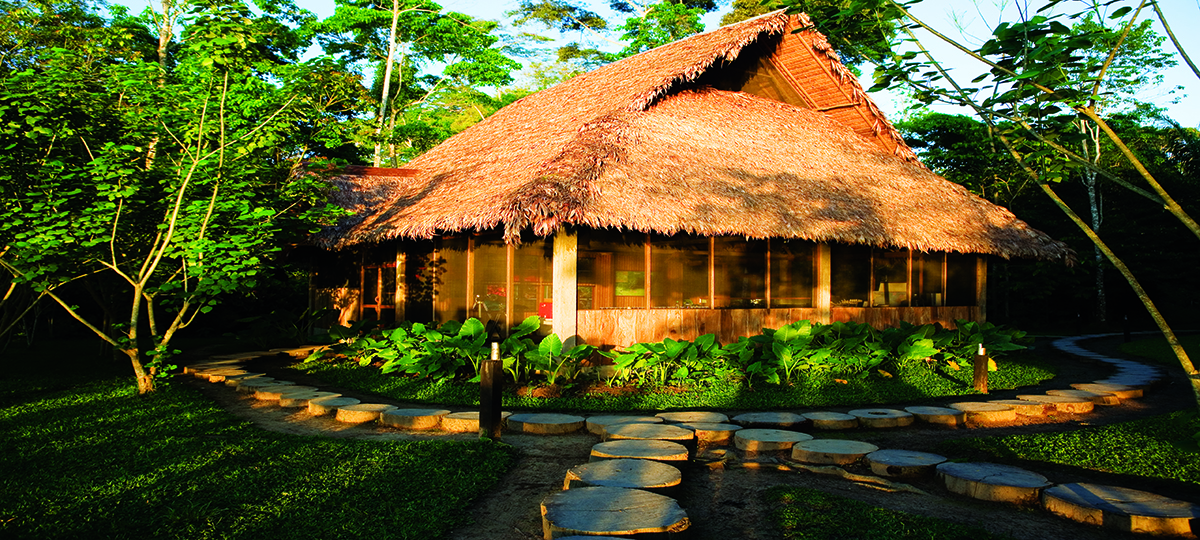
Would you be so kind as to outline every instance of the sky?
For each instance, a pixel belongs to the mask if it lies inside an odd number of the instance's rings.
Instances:
[[[1004,15],[1011,20],[1016,16],[1015,0],[926,0],[912,9],[915,16],[954,39],[960,39],[969,46],[979,46],[990,34],[990,30]],[[1137,98],[1165,107],[1172,118],[1184,126],[1200,128],[1200,79],[1180,60],[1178,65],[1164,73],[1164,85],[1142,92]],[[1200,20],[1200,0],[1160,0],[1160,5],[1185,49],[1196,62],[1200,62],[1200,33],[1196,27]],[[921,35],[922,43],[964,84],[983,72],[977,63],[933,36]],[[506,21],[505,13],[516,8],[518,0],[441,0],[444,10],[463,12],[482,19]],[[871,96],[890,119],[901,115],[907,104],[896,94],[884,90]],[[323,18],[333,14],[334,0],[297,0],[297,4]],[[713,29],[719,26],[720,16],[730,8],[726,7],[704,18],[706,28]],[[128,6],[135,12],[146,7],[149,0],[113,0]],[[970,110],[935,104],[936,111],[971,115]],[[869,65],[864,70],[863,87],[871,87]],[[582,34],[564,37],[571,41],[586,41],[590,36]],[[616,49],[601,41],[595,41],[594,45],[604,49]],[[1153,12],[1147,8],[1141,17],[1155,18]],[[1172,95],[1167,92],[1177,86],[1186,88]],[[1173,52],[1174,48],[1168,39],[1163,46]],[[1156,22],[1155,29],[1162,35],[1167,35]],[[531,28],[527,31],[542,32],[544,28]],[[594,6],[608,3],[592,0]],[[612,13],[597,9],[603,16]]]

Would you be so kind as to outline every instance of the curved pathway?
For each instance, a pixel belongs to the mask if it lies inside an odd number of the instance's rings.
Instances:
[[[1057,485],[1038,474],[1003,465],[947,463],[945,457],[902,449],[880,449],[874,444],[847,439],[840,431],[870,440],[873,432],[892,434],[910,431],[922,438],[954,428],[984,428],[1017,424],[1033,425],[1098,415],[1137,398],[1164,378],[1160,368],[1096,353],[1080,346],[1079,342],[1118,334],[1058,338],[1052,345],[1061,352],[1116,368],[1115,375],[1037,394],[1017,394],[1016,399],[987,401],[986,396],[936,407],[923,404],[904,407],[794,413],[748,413],[732,417],[713,412],[645,414],[632,417],[525,414],[513,416],[503,440],[523,449],[522,467],[534,469],[533,482],[511,482],[500,489],[520,501],[542,500],[542,531],[530,530],[530,508],[514,511],[510,502],[476,519],[495,525],[498,512],[519,515],[511,531],[461,531],[457,537],[487,536],[512,538],[559,537],[575,532],[627,534],[634,530],[615,525],[610,516],[637,513],[619,505],[603,516],[585,509],[596,507],[585,491],[576,496],[555,495],[552,486],[575,487],[622,485],[605,489],[629,491],[633,507],[646,507],[627,477],[630,466],[604,468],[612,478],[571,479],[581,461],[626,457],[596,444],[596,439],[620,441],[629,458],[647,458],[640,445],[679,445],[687,462],[665,462],[708,471],[708,475],[684,474],[684,511],[661,510],[637,531],[678,533],[695,522],[712,531],[694,531],[693,537],[729,537],[731,530],[705,517],[717,511],[702,495],[710,490],[717,501],[723,475],[745,475],[766,469],[812,472],[896,491],[924,494],[936,490],[979,500],[1041,506],[1056,515],[1110,529],[1097,537],[1109,537],[1118,530],[1190,536],[1190,519],[1200,518],[1200,511],[1192,504],[1118,486],[1071,482]],[[268,428],[341,437],[387,438],[476,438],[478,413],[396,406],[299,385],[245,369],[257,357],[281,354],[306,355],[311,348],[222,355],[185,368],[185,372],[226,387],[217,400]],[[1037,538],[1053,538],[1048,522],[1039,521]],[[1080,537],[1080,532],[1068,527],[1062,538]],[[917,506],[942,506],[927,496]],[[675,505],[672,499],[661,496],[656,504]],[[951,507],[965,500],[950,496]],[[733,536],[750,537],[745,529]]]

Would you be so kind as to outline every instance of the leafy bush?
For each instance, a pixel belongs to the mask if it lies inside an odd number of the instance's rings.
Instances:
[[[609,385],[709,385],[722,380],[741,379],[750,387],[759,382],[790,385],[802,372],[829,371],[848,375],[876,369],[890,377],[884,369],[917,361],[955,363],[972,361],[980,344],[994,357],[1025,347],[1019,343],[1025,332],[962,320],[956,321],[957,328],[949,331],[934,323],[919,326],[903,322],[900,327],[878,330],[866,324],[839,321],[826,325],[803,320],[775,329],[763,328],[762,333],[722,346],[713,334],[700,335],[694,341],[667,339],[660,342],[636,343],[622,351],[602,352],[588,344],[567,348],[555,334],[536,342],[532,336],[543,322],[533,315],[512,330],[499,345],[504,369],[515,383],[529,382],[535,374],[543,376],[548,384],[576,380],[586,360],[606,357],[616,364]],[[417,377],[444,381],[477,377],[482,360],[489,354],[486,327],[475,317],[461,323],[449,321],[436,328],[420,323],[404,323],[393,329],[379,330],[360,323],[330,331],[340,343],[320,353],[346,356],[364,366],[377,363],[384,374],[398,372]]]

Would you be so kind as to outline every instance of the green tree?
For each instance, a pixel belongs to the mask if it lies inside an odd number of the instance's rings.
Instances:
[[[305,31],[316,37],[327,53],[336,57],[345,65],[373,70],[374,76],[370,89],[373,100],[373,120],[364,141],[374,146],[372,163],[379,167],[386,158],[393,166],[427,147],[427,135],[438,132],[436,127],[419,121],[421,114],[409,114],[411,108],[429,102],[430,98],[447,87],[499,87],[512,83],[511,72],[520,67],[497,46],[501,37],[493,33],[498,27],[496,22],[476,20],[465,14],[442,11],[440,5],[424,0],[338,0],[334,16],[306,25]],[[439,74],[425,72],[433,66],[442,66]]]
[[[728,13],[722,16],[720,23],[724,26],[765,14],[778,9],[777,3],[773,0],[734,0],[732,4],[732,10]]]
[[[853,13],[877,13],[883,21],[894,21],[901,32],[902,43],[888,43],[888,52],[877,57],[875,90],[901,84],[912,88],[917,99],[926,104],[941,100],[970,107],[984,121],[1012,159],[1067,216],[1084,233],[1124,277],[1165,336],[1192,383],[1198,408],[1200,404],[1200,375],[1143,286],[1128,267],[1099,236],[1058,194],[1053,187],[1082,167],[1162,207],[1179,220],[1195,236],[1200,238],[1200,226],[1166,190],[1148,167],[1101,114],[1101,92],[1124,42],[1136,27],[1148,1],[1126,6],[1114,1],[1104,5],[1116,8],[1106,17],[1121,22],[1117,30],[1080,34],[1073,24],[1085,21],[1096,12],[1088,6],[1079,12],[1054,13],[1055,9],[1069,6],[1060,0],[1048,0],[1035,13],[1021,7],[1018,20],[1001,22],[982,46],[973,48],[949,38],[908,11],[911,4],[888,0],[850,0],[849,5],[836,15],[814,21],[826,34],[851,36],[875,28],[875,22],[855,19]],[[1082,119],[1092,122],[1102,132],[1128,167],[1136,171],[1143,187],[1127,181],[1112,171],[1099,166],[1077,151],[1080,132],[1074,121]],[[919,27],[978,61],[986,72],[965,84],[955,78],[938,62],[912,31]],[[1097,68],[1078,52],[1110,42],[1104,62]],[[1015,127],[1010,130],[1000,130],[1000,121]],[[1155,4],[1161,22],[1168,22]],[[984,83],[982,87],[967,86]]]
[[[319,64],[304,67],[290,62],[304,45],[271,12],[255,15],[241,3],[220,1],[192,9],[181,46],[163,48],[177,53],[165,65],[141,55],[113,56],[128,33],[121,26],[106,23],[97,38],[72,49],[52,48],[37,52],[36,59],[0,79],[0,163],[3,206],[0,215],[0,263],[17,282],[29,284],[129,359],[141,393],[151,392],[171,353],[173,336],[226,297],[255,287],[265,264],[286,245],[338,213],[323,201],[324,183],[310,176],[293,174],[306,145],[293,139],[299,126],[313,121],[313,95],[299,92],[330,79]],[[85,309],[60,292],[81,282],[106,284],[115,291],[102,306],[106,317]]]

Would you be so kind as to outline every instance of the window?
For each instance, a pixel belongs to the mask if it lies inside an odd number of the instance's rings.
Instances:
[[[430,276],[435,288],[434,303],[435,322],[442,323],[450,320],[463,321],[467,318],[466,291],[468,272],[468,242],[465,236],[442,238],[436,245],[436,249],[430,267],[434,271]]]
[[[652,235],[650,240],[651,246],[651,307],[657,308],[668,307],[706,307],[709,300],[709,264],[710,242],[708,238],[689,235],[676,235],[672,236]]]
[[[909,275],[908,265],[909,259],[908,250],[894,250],[874,249],[872,253],[872,282],[874,288],[871,297],[871,307],[893,307],[908,306],[909,285],[908,280]]]
[[[836,307],[864,307],[868,305],[868,293],[871,279],[871,248],[867,246],[855,245],[833,244],[831,248],[831,306]]]
[[[626,308],[646,308],[646,284],[645,251],[646,235],[642,233],[601,230],[581,231],[578,239],[577,286],[577,305],[579,309]]]
[[[714,239],[714,264],[715,308],[766,308],[766,274],[767,240],[747,240],[740,238],[721,237]]]
[[[772,308],[812,307],[813,303],[816,267],[815,262],[815,243],[801,240],[781,240],[771,239],[770,244],[770,295]]]

